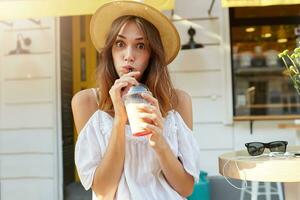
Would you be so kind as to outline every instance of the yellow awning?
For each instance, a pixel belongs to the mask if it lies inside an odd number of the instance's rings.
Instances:
[[[263,6],[280,5],[287,5],[296,4],[300,4],[300,0],[222,0],[222,6],[225,7],[239,7],[256,6]]]
[[[0,20],[10,19],[31,18],[41,17],[48,16],[61,16],[84,15],[88,15],[94,13],[97,8],[101,5],[105,3],[110,2],[110,0],[24,0],[20,1],[0,1]],[[174,0],[144,0],[143,2],[153,6],[161,10],[169,10],[174,8]]]

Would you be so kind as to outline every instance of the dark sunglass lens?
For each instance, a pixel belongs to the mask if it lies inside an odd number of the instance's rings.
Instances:
[[[254,156],[261,155],[264,151],[264,145],[261,143],[254,142],[252,143],[247,143],[247,145],[246,145],[248,153],[252,156]]]
[[[287,143],[284,141],[277,141],[269,143],[269,148],[271,152],[286,152],[286,147]]]

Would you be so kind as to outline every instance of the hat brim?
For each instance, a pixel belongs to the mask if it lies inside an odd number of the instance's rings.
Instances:
[[[96,49],[100,52],[104,46],[107,35],[111,27],[112,22],[118,18],[122,16],[129,15],[137,16],[145,19],[154,25],[158,29],[163,45],[165,53],[166,59],[166,65],[172,62],[178,53],[180,48],[180,40],[179,35],[175,27],[168,18],[164,15],[158,10],[146,4],[134,1],[112,1],[114,2],[107,3],[98,8],[95,13],[92,17],[90,24],[90,31],[91,39]]]

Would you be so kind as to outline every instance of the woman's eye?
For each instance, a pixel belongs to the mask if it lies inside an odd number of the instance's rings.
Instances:
[[[120,41],[116,41],[115,45],[117,46],[115,47],[123,47],[124,46],[124,42]]]
[[[145,45],[143,43],[139,43],[138,45],[137,43],[137,48],[140,49],[145,49]]]

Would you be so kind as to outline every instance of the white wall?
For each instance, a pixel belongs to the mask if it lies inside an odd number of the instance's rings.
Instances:
[[[175,87],[183,89],[191,95],[193,103],[194,127],[194,133],[201,150],[202,169],[206,171],[211,175],[219,175],[218,164],[218,156],[226,152],[245,148],[244,143],[251,141],[289,140],[289,144],[295,144],[295,131],[287,129],[285,130],[276,128],[280,121],[257,121],[253,122],[253,134],[250,134],[249,122],[233,122],[232,103],[231,67],[230,58],[229,23],[228,9],[222,8],[220,1],[216,1],[212,9],[211,15],[208,15],[208,10],[212,1],[208,0],[195,1],[191,0],[176,0],[176,7],[174,11],[175,17],[178,16],[185,19],[190,18],[194,19],[190,21],[173,21],[180,34],[182,44],[186,44],[189,38],[187,31],[191,25],[196,29],[195,41],[204,44],[204,48],[189,50],[181,50],[176,59],[171,63],[169,67]],[[169,17],[170,13],[166,12]]]
[[[194,133],[200,147],[202,164],[202,169],[206,171],[211,175],[218,174],[218,156],[224,152],[233,150],[234,145],[233,130],[233,125],[224,125],[227,109],[231,109],[231,105],[226,103],[225,98],[225,94],[228,84],[225,80],[225,69],[231,66],[224,64],[223,47],[223,39],[222,26],[223,13],[221,8],[220,1],[216,1],[210,16],[208,13],[211,1],[207,0],[203,1],[183,0],[177,0],[174,12],[175,17],[188,18],[194,19],[190,21],[183,20],[181,21],[173,21],[178,30],[180,35],[182,44],[186,44],[189,40],[188,29],[191,25],[196,30],[195,41],[204,45],[204,48],[188,50],[181,50],[174,61],[169,67],[172,79],[175,87],[183,89],[191,95],[193,104],[194,129]]]
[[[59,103],[58,99],[59,95],[58,84],[59,80],[58,51],[57,44],[58,40],[57,29],[57,23],[55,18],[43,18],[35,20],[40,20],[40,24],[36,24],[29,20],[25,20],[8,21],[13,23],[12,27],[0,24],[0,42],[1,46],[0,51],[0,162],[1,200],[13,200],[20,199],[41,200],[47,200],[59,199],[61,195],[61,181],[59,181],[60,155],[58,151],[60,134],[59,114],[58,109]],[[15,55],[7,55],[11,50],[16,49],[16,43],[17,39],[20,34],[25,38],[31,38],[31,43],[28,47],[21,42],[22,48],[30,50],[31,54]]]

